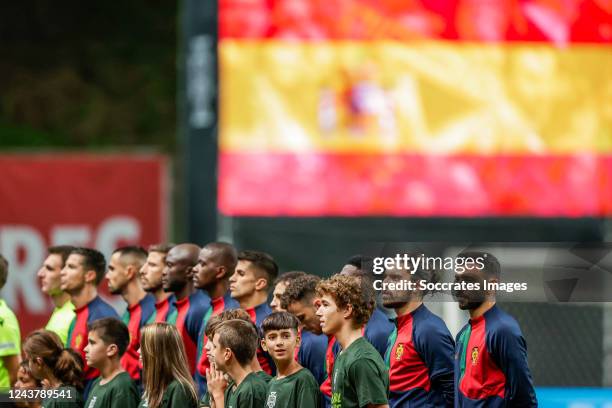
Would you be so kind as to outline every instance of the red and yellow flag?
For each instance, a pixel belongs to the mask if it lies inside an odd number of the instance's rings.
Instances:
[[[220,4],[220,137],[219,210],[227,215],[306,216],[551,216],[568,217],[612,215],[612,0],[458,0],[452,1],[400,0],[221,0]]]

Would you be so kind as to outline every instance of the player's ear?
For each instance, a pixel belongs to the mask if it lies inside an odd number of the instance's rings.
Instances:
[[[261,346],[264,351],[268,352],[268,349],[266,343],[265,338],[261,340]]]
[[[344,310],[343,315],[344,318],[347,319],[351,318],[353,312],[353,308],[352,304],[347,304]]]
[[[230,276],[231,275],[230,273],[225,266],[219,266],[217,269],[215,276],[217,280],[220,280]]]
[[[135,265],[128,265],[128,267],[126,269],[126,276],[128,281],[130,281],[137,277],[139,270]]]
[[[106,353],[107,357],[112,357],[116,354],[118,354],[118,348],[116,344],[111,344],[107,346]]]
[[[90,269],[85,272],[85,274],[84,278],[86,283],[92,283],[95,285],[96,283],[97,275],[95,271]]]
[[[265,290],[267,289],[268,285],[268,280],[262,277],[262,278],[257,279],[255,285],[255,289],[260,291]]]

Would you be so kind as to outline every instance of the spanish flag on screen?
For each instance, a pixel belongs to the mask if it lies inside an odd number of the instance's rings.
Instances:
[[[612,1],[606,0],[291,0],[219,0],[220,122],[219,210],[224,214],[241,216],[513,216],[558,217],[608,216],[612,214]]]

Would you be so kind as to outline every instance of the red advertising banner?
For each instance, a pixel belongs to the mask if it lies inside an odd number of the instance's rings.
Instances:
[[[167,192],[167,159],[160,155],[116,154],[106,155],[60,154],[0,155],[2,174],[0,181],[0,251],[10,263],[8,280],[0,295],[16,313],[20,323],[22,336],[45,325],[53,308],[50,300],[41,292],[36,275],[47,254],[47,246],[66,244],[95,247],[107,256],[118,246],[137,244],[145,246],[165,240],[167,236],[168,197]],[[122,308],[123,301],[117,297],[115,305]],[[104,281],[100,287],[104,293],[107,287]]]

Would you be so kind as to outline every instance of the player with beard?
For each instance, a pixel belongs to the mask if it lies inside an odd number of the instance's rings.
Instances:
[[[515,319],[496,306],[496,296],[494,290],[485,290],[484,283],[496,283],[500,281],[501,268],[497,259],[492,254],[476,251],[460,253],[456,258],[464,258],[467,264],[468,258],[481,261],[482,267],[478,267],[478,262],[472,261],[474,267],[466,267],[464,271],[455,273],[455,282],[479,284],[480,290],[453,291],[454,296],[461,310],[469,310],[470,320],[457,335],[455,351],[455,407],[505,407],[509,406],[536,407],[537,402],[532,379],[527,360],[526,344],[519,326]]]
[[[232,298],[238,301],[242,309],[246,310],[259,330],[263,321],[272,311],[267,302],[268,294],[272,288],[272,284],[278,275],[278,266],[272,257],[268,254],[263,252],[251,250],[240,251],[238,258],[238,262],[234,273],[230,278],[230,289]],[[270,355],[263,350],[258,342],[257,352],[257,356],[261,366],[267,374],[274,375],[274,363]]]
[[[76,247],[71,251],[61,272],[61,289],[69,294],[74,305],[76,315],[71,324],[68,334],[66,346],[76,351],[81,357],[85,361],[85,354],[84,350],[87,345],[88,333],[88,324],[96,320],[106,317],[112,317],[119,318],[115,310],[106,302],[98,296],[97,287],[104,277],[106,264],[103,254],[92,248]],[[86,362],[83,367],[84,377],[84,399],[88,396],[90,386],[99,375],[99,370],[89,367]]]
[[[173,293],[176,299],[174,303],[175,309],[167,319],[168,323],[176,325],[185,345],[188,364],[191,374],[195,375],[198,337],[201,329],[204,317],[211,306],[209,297],[205,292],[194,288],[193,279],[193,269],[197,265],[200,249],[197,245],[188,243],[175,246],[168,252],[165,262],[165,267],[162,274],[162,283],[164,291]]]
[[[167,254],[174,245],[172,244],[157,244],[149,247],[146,261],[143,265],[139,272],[141,281],[142,288],[147,292],[153,295],[155,299],[155,310],[146,324],[162,322],[166,322],[167,317],[173,312],[174,297],[172,293],[164,291],[162,283],[162,274],[165,267],[165,261]]]
[[[288,284],[295,279],[302,276],[306,276],[306,273],[302,271],[290,271],[282,274],[275,280],[274,284],[274,288],[272,294],[272,299],[270,303],[270,308],[274,311],[272,312],[287,311],[281,307],[281,297],[286,289]]]
[[[51,297],[54,307],[53,312],[45,328],[56,333],[65,345],[67,338],[70,325],[75,315],[74,306],[70,300],[70,295],[61,289],[60,275],[70,252],[74,248],[71,246],[56,246],[48,248],[48,255],[42,266],[37,273],[39,280],[42,292]]]
[[[147,253],[143,248],[135,246],[127,246],[115,250],[111,256],[106,276],[110,293],[114,295],[120,295],[127,302],[127,309],[121,319],[126,324],[129,334],[129,343],[120,360],[121,365],[135,382],[140,385],[141,375],[138,350],[140,342],[140,329],[146,324],[155,310],[155,299],[151,294],[147,294],[142,288],[139,272],[146,261]]]
[[[194,269],[193,278],[194,288],[206,291],[211,298],[211,306],[206,313],[203,320],[197,343],[197,363],[195,379],[199,394],[203,395],[206,391],[206,370],[210,366],[204,349],[209,339],[205,333],[206,326],[211,317],[216,316],[226,310],[240,308],[239,303],[231,297],[229,290],[229,278],[235,270],[237,262],[237,251],[231,244],[220,242],[206,244],[199,253],[198,262]]]
[[[453,365],[454,341],[443,320],[431,312],[423,303],[424,292],[417,290],[383,290],[382,297],[384,306],[395,310],[397,316],[394,320],[396,327],[389,340],[390,345],[385,356],[385,362],[389,368],[390,386],[389,404],[391,408],[416,407],[452,407],[454,395],[453,382]],[[434,283],[439,281],[438,272],[420,269],[413,273],[405,269],[389,269],[385,271],[384,284],[391,284],[411,280],[416,283],[422,280]]]

